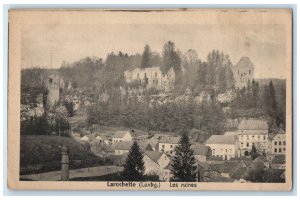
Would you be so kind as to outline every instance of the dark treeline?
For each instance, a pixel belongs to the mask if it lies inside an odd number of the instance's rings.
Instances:
[[[251,83],[249,82],[246,89],[245,87],[240,90],[236,90],[236,97],[231,104],[232,108],[228,115],[230,118],[245,117],[249,117],[256,118],[263,117],[268,119],[270,130],[268,131],[274,131],[274,129],[278,129],[280,127],[285,128],[285,119],[286,97],[285,85],[277,85],[276,90],[272,81],[267,85],[260,86],[258,82],[252,81]]]

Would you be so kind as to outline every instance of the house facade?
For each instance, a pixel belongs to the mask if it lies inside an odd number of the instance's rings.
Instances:
[[[252,146],[255,145],[256,149],[260,152],[269,153],[270,151],[270,141],[268,135],[268,126],[267,121],[258,119],[245,119],[240,122],[240,123],[238,127],[238,157],[245,156],[249,156],[252,149]]]
[[[212,157],[218,158],[224,160],[230,160],[231,158],[235,158],[237,153],[236,142],[236,140],[234,136],[230,135],[212,135],[206,142],[206,146],[210,147],[210,148],[212,152]]]
[[[114,151],[114,155],[121,155],[129,152],[134,142],[135,141],[122,141],[118,142],[115,142],[115,143],[111,145],[111,149],[115,150]],[[139,146],[142,151],[154,151],[149,143],[145,143],[141,141],[137,141],[137,142]]]
[[[284,130],[282,129],[280,129],[278,133],[272,138],[272,154],[278,155],[281,154],[285,154],[286,152],[286,135]]]
[[[168,154],[173,154],[174,152],[175,147],[177,146],[181,137],[178,137],[169,136],[165,137],[162,137],[159,142],[158,144],[158,148],[159,152],[164,152]]]
[[[125,79],[127,83],[131,83],[136,82],[140,84],[144,84],[145,85],[147,89],[152,88],[153,88],[167,92],[171,92],[174,89],[175,85],[175,73],[173,68],[171,68],[168,72],[164,74],[158,66],[154,66],[154,67],[145,68],[141,69],[142,68],[136,68],[132,70],[128,70],[124,72]]]

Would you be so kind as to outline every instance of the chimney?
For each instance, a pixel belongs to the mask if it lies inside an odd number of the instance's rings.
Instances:
[[[61,181],[68,181],[69,179],[69,147],[67,146],[63,146],[61,149],[61,153],[62,157],[61,162]]]

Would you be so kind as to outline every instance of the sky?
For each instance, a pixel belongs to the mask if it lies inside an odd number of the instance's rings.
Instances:
[[[285,75],[279,73],[288,63],[288,56],[286,36],[288,31],[284,24],[272,24],[218,23],[155,23],[109,23],[96,20],[92,23],[84,23],[80,22],[74,23],[58,23],[32,24],[23,27],[22,31],[21,54],[21,62],[22,68],[26,68],[36,66],[51,67],[51,53],[52,55],[52,67],[56,68],[60,67],[63,61],[72,62],[88,56],[91,57],[95,56],[105,59],[108,53],[121,51],[130,54],[142,53],[145,44],[149,44],[152,51],[157,52],[161,54],[164,43],[170,40],[174,42],[177,48],[184,54],[188,49],[192,49],[196,50],[200,59],[205,62],[208,53],[214,49],[220,50],[229,55],[233,64],[237,64],[240,58],[245,56],[250,58],[255,67],[255,78],[286,78]]]

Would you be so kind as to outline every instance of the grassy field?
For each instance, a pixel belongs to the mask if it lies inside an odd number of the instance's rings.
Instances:
[[[46,136],[40,135],[36,136],[30,135],[21,136],[21,141],[20,164],[20,174],[25,174],[40,173],[52,171],[60,170],[61,164],[61,152],[60,147],[64,145],[69,146],[69,151],[70,169],[75,169],[87,167],[100,166],[105,165],[102,159],[96,156],[85,150],[82,144],[71,138],[66,137],[54,136]]]
[[[117,175],[118,175],[123,171],[123,167],[111,166],[98,166],[100,167],[95,167],[85,168],[70,170],[69,172],[69,176],[70,180],[97,180],[99,179],[95,177],[100,177],[104,178],[104,181],[106,177],[109,181],[110,179],[115,180],[119,180]],[[61,180],[61,171],[51,171],[53,172],[49,172],[37,174],[22,175],[20,176],[20,180],[29,181],[57,181]]]

